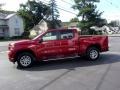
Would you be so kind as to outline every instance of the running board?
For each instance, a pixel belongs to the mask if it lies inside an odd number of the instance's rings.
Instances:
[[[50,59],[42,60],[45,61],[52,61],[65,59],[70,59],[79,58],[81,56],[76,56],[74,57],[68,57],[62,58]]]

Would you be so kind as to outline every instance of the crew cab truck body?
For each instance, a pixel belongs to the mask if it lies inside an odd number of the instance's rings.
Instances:
[[[93,61],[99,58],[99,53],[102,52],[108,51],[108,38],[107,36],[99,35],[79,35],[76,29],[65,29],[61,30],[49,30],[42,34],[38,36],[31,40],[24,40],[18,41],[14,43],[9,44],[9,54],[8,52],[9,60],[12,62],[16,62],[19,64],[17,65],[24,68],[26,67],[30,67],[33,63],[35,61],[49,60],[56,59],[66,58],[71,57],[86,56],[88,60],[93,60]]]

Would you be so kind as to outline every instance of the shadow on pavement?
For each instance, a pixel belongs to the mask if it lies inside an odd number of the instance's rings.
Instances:
[[[19,70],[34,71],[42,71],[51,70],[64,69],[73,70],[78,67],[86,67],[93,66],[97,65],[110,64],[118,62],[120,62],[120,55],[114,54],[101,54],[100,58],[98,59],[100,60],[94,61],[88,61],[81,58],[72,59],[62,60],[53,61],[49,61],[38,63],[37,63],[33,66],[31,68],[21,69]]]

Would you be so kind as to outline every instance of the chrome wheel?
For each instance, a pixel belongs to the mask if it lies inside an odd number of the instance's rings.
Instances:
[[[92,60],[97,60],[99,57],[100,53],[99,49],[98,49],[94,47],[90,47],[87,51],[86,55],[87,57],[87,59]]]
[[[90,53],[90,58],[94,60],[94,59],[98,58],[98,51],[96,50],[91,50]]]
[[[18,54],[17,58],[16,62],[17,60],[18,67],[22,68],[26,68],[31,67],[34,63],[35,59],[34,55],[28,52],[23,52],[19,54]]]
[[[32,61],[31,57],[26,55],[27,56],[22,56],[20,59],[20,64],[25,67],[29,66],[31,63],[31,59]]]

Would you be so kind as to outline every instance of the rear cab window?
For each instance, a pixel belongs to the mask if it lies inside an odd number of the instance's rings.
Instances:
[[[74,31],[72,30],[60,30],[60,38],[59,36],[60,40],[68,39],[70,39],[74,38]]]

